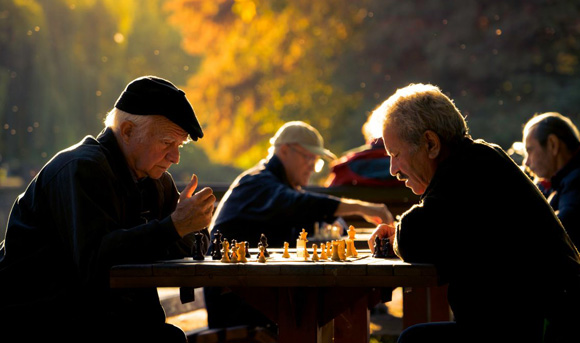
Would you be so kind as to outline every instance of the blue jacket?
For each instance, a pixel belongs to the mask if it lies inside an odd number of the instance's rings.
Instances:
[[[232,184],[219,205],[214,216],[214,222],[211,228],[212,240],[216,230],[220,231],[224,237],[230,241],[234,239],[239,242],[248,241],[251,248],[257,247],[261,234],[265,233],[270,247],[282,248],[285,241],[291,243],[298,238],[298,234],[303,228],[312,235],[315,222],[323,221],[331,223],[335,220],[334,214],[341,199],[332,196],[313,193],[294,189],[290,184],[287,179],[284,167],[279,158],[274,155],[267,162],[263,161],[255,167],[241,174]]]
[[[580,153],[576,153],[568,163],[551,178],[551,193],[548,198],[550,204],[556,213],[575,245],[580,248]]]

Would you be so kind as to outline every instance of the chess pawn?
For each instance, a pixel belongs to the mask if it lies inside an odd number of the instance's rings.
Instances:
[[[319,261],[319,257],[317,251],[317,245],[315,244],[313,244],[312,247],[313,250],[312,261]]]
[[[264,252],[265,249],[263,245],[260,245],[259,248],[260,251],[259,254],[258,262],[263,263],[267,262],[266,261],[266,258]]]
[[[238,245],[236,242],[235,245],[232,246],[231,250],[231,254],[230,261],[234,263],[236,263],[239,261],[238,256]]]
[[[327,252],[327,256],[332,256],[332,247],[331,243],[327,241],[326,244]]]
[[[230,252],[229,251],[229,243],[226,238],[224,241],[222,242],[223,250],[221,262],[227,263],[231,262],[230,258],[229,257]]]
[[[238,250],[237,248],[238,256],[238,261],[242,263],[246,263],[247,261],[245,249],[245,242],[241,242],[239,243],[238,244]]]
[[[321,243],[321,252],[320,259],[323,260],[327,260],[328,258],[328,256],[326,252],[326,248],[325,243]]]
[[[289,243],[288,242],[284,242],[284,251],[282,257],[285,258],[290,258],[290,255],[288,250],[289,246]]]
[[[262,233],[260,237],[260,242],[264,248],[264,255],[265,257],[269,257],[269,252],[267,251],[267,247],[269,246],[267,242],[267,237]]]
[[[331,260],[334,261],[341,261],[341,259],[339,255],[338,243],[337,241],[333,241],[332,244],[332,255]]]
[[[304,244],[303,256],[306,261],[310,256],[310,255],[307,250],[307,246],[308,245]]]

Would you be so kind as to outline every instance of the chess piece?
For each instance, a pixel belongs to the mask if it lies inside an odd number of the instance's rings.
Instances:
[[[382,239],[382,242],[381,246],[383,257],[387,258],[389,257],[393,257],[395,256],[392,245],[389,238],[387,237],[386,237]]]
[[[358,255],[358,253],[355,246],[355,241],[350,239],[349,238],[346,242],[347,246],[346,257],[355,257],[355,259]]]
[[[304,260],[307,260],[309,258],[310,254],[308,253],[307,246],[308,245],[304,244],[303,253]]]
[[[353,225],[350,225],[349,228],[348,233],[349,239],[353,240],[354,242],[355,238],[356,231]]]
[[[264,255],[266,258],[270,256],[268,251],[267,250],[268,245],[267,241],[267,237],[262,233],[260,237],[260,242],[264,248]]]
[[[347,239],[346,242],[346,257],[350,257],[353,256],[352,250],[353,244],[352,245],[353,241],[351,239]]]
[[[321,243],[321,250],[320,259],[323,260],[327,260],[328,258],[328,256],[326,252],[326,248],[325,243]]]
[[[328,256],[332,256],[332,247],[331,243],[327,241],[326,243],[327,255]]]
[[[222,257],[221,262],[227,263],[231,262],[229,255],[230,255],[229,247],[229,243],[227,239],[224,238],[222,242],[223,251],[222,252]]]
[[[251,258],[251,254],[249,250],[249,242],[247,241],[245,241],[245,250],[246,252],[245,257],[247,258]]]
[[[195,241],[195,253],[193,257],[194,260],[204,260],[204,255],[202,251],[202,246],[203,234],[199,232],[194,233]]]
[[[246,242],[241,242],[236,245],[238,245],[237,252],[238,261],[242,263],[246,263],[247,261],[245,248],[246,244]]]
[[[221,254],[222,246],[222,235],[220,231],[218,230],[217,229],[214,235],[214,238],[212,246],[213,246],[212,255],[212,260],[221,260],[222,258],[222,252]]]
[[[333,241],[332,244],[332,255],[331,260],[334,261],[341,261],[341,259],[339,255],[338,243],[337,241]]]
[[[288,242],[284,242],[284,251],[282,257],[285,258],[290,258],[290,255],[288,250],[289,244]]]
[[[312,247],[313,250],[312,261],[319,261],[319,257],[317,251],[317,245],[315,244],[313,244]]]
[[[259,251],[260,249],[259,255],[258,262],[263,263],[267,262],[266,261],[265,253],[265,249],[263,245],[260,244],[259,247]]]
[[[239,261],[238,254],[238,249],[239,247],[236,241],[234,240],[232,240],[231,254],[230,259],[231,262],[236,263]]]
[[[338,254],[341,260],[346,260],[346,244],[345,240],[339,240],[338,243]]]
[[[309,241],[307,239],[307,234],[308,234],[305,230],[304,228],[303,228],[300,234],[300,240],[307,241],[305,242]]]
[[[374,246],[374,250],[373,257],[378,258],[385,258],[387,257],[384,251],[383,247],[384,239],[382,239],[378,236],[376,236],[375,239]]]

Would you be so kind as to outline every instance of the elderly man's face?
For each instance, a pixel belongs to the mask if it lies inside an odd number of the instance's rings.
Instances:
[[[395,125],[387,125],[383,134],[383,138],[387,154],[391,157],[390,168],[391,175],[395,176],[400,180],[404,180],[406,187],[410,188],[415,194],[419,195],[424,193],[432,178],[436,169],[436,163],[429,155],[426,145],[421,145],[416,149],[408,143],[400,138]]]
[[[187,132],[182,129],[177,125],[165,119],[147,128],[135,128],[145,130],[144,134],[141,132],[130,137],[127,143],[127,157],[129,165],[137,178],[142,178],[147,176],[153,179],[157,179],[161,177],[164,172],[168,170],[171,165],[179,163],[180,155],[179,149],[187,139]]]
[[[292,186],[296,188],[299,186],[303,187],[307,185],[309,180],[315,170],[316,162],[320,159],[318,155],[313,154],[298,144],[287,144],[284,149],[284,156],[283,161],[288,179]]]
[[[547,147],[542,147],[534,134],[535,128],[524,134],[524,142],[526,153],[523,163],[536,175],[541,178],[549,179],[557,172],[557,164],[554,156],[549,151]]]

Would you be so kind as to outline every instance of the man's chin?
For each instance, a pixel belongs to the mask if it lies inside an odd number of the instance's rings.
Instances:
[[[419,187],[411,185],[408,180],[405,181],[405,186],[410,189],[412,190],[412,192],[416,195],[421,195],[423,194],[425,190],[423,187]]]

